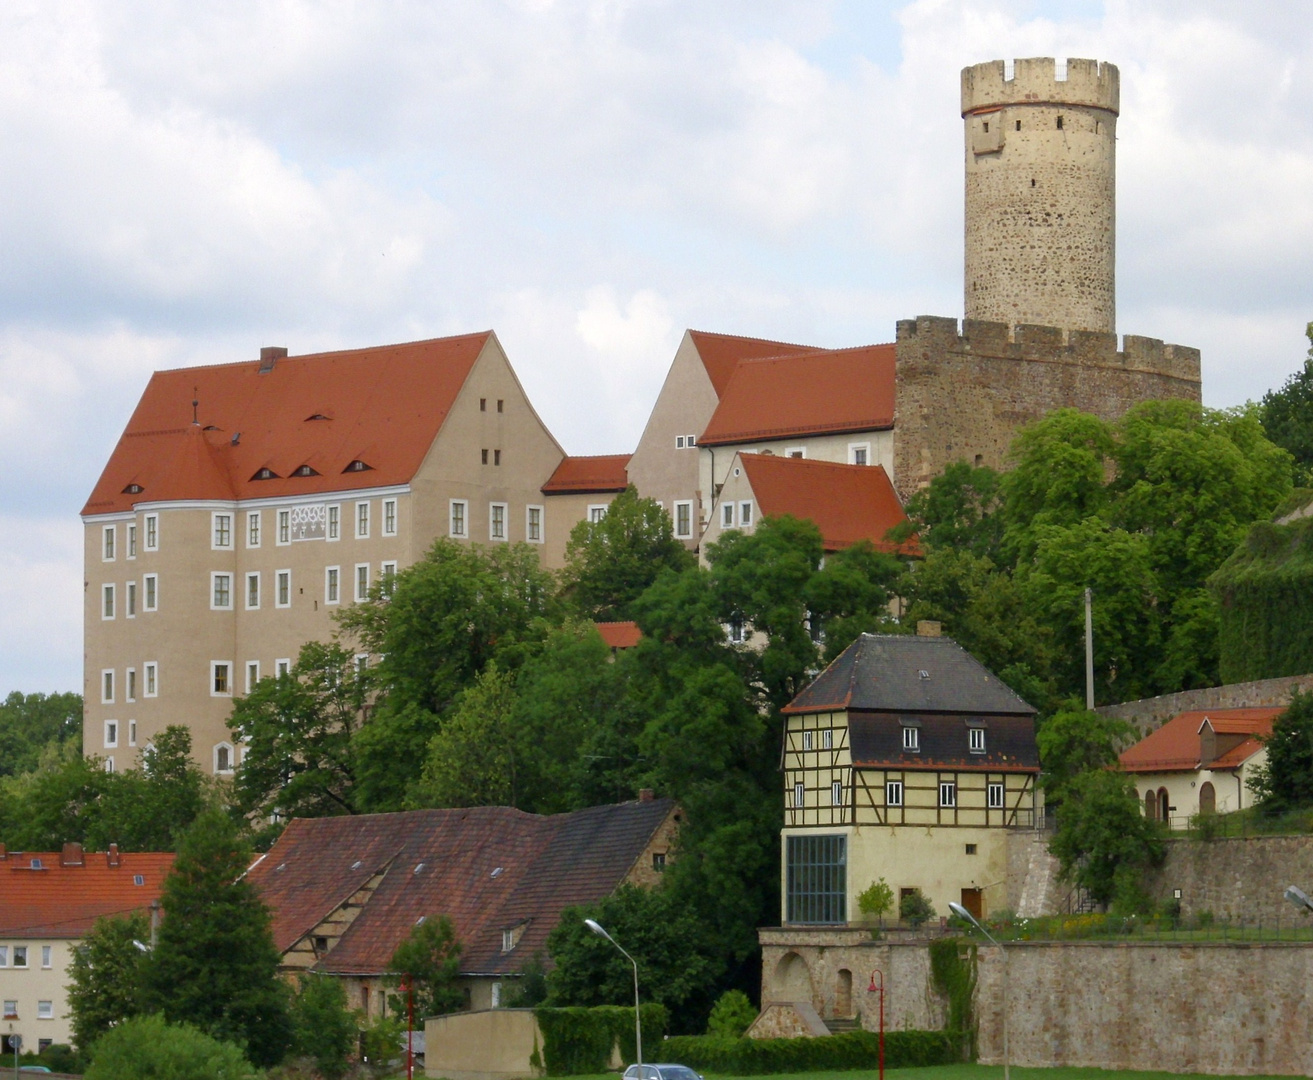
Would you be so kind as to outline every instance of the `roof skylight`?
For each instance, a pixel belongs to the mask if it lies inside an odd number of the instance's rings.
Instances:
[[[125,486],[122,490],[122,494],[138,494],[140,493],[145,489],[140,485],[134,482]]]
[[[343,471],[344,473],[369,471],[374,468],[360,459],[353,459],[346,467]]]
[[[321,475],[308,464],[304,464],[294,470],[291,475],[297,477],[308,477]]]
[[[251,478],[252,481],[260,481],[281,478],[274,471],[267,467],[261,467]]]

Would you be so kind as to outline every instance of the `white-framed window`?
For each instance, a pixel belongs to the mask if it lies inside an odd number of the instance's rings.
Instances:
[[[104,771],[111,774],[115,772],[115,760],[112,754],[104,760]]]
[[[848,464],[864,466],[870,464],[870,442],[862,443],[850,443],[848,446]]]
[[[690,434],[685,437],[686,443],[686,447],[691,448],[696,447],[697,443],[696,436]]]
[[[489,503],[489,539],[496,541],[503,541],[507,539],[506,529],[507,503]]]
[[[806,446],[795,446],[786,448],[784,457],[798,459],[806,459]]]
[[[369,575],[370,567],[368,563],[361,563],[355,565],[355,592],[354,597],[357,602],[362,602],[368,599],[369,581]]]
[[[134,523],[130,523],[125,526],[126,538],[126,557],[129,559],[135,559],[137,555],[137,525]]]
[[[38,1000],[37,1005],[37,1019],[42,1020],[49,1020],[54,1018],[53,1006],[53,1002],[49,1000]]]
[[[887,780],[885,786],[886,806],[893,807],[901,807],[903,804],[903,782],[896,780]]]
[[[675,436],[675,444],[677,449],[681,449],[685,448],[685,441],[686,437],[682,435]]]
[[[211,610],[232,610],[232,574],[223,572],[211,572]]]
[[[394,586],[398,563],[392,559],[381,563],[380,568],[380,580],[382,584],[382,588],[385,595],[390,595]]]
[[[991,809],[1002,809],[1004,806],[1004,784],[1001,782],[989,782],[987,785],[987,806]]]
[[[9,966],[9,947],[6,945],[0,945],[0,968],[4,968]],[[12,1010],[8,1008],[9,1002],[5,1002],[5,1013],[16,1012],[16,1007]]]
[[[814,749],[814,733],[810,730],[805,730],[802,734],[802,748],[805,753]]]
[[[291,606],[291,569],[284,569],[276,571],[276,587],[275,606],[279,608],[287,608]]]
[[[359,653],[354,656],[355,669],[357,674],[362,674],[368,669],[370,653]]]
[[[51,945],[43,945],[41,948],[41,967],[44,969],[52,969],[52,956],[53,950]]]
[[[252,571],[246,573],[245,606],[247,610],[259,610],[261,601],[261,575],[259,571]]]
[[[260,677],[260,665],[258,660],[254,660],[246,662],[245,673],[245,692],[248,694],[252,693],[258,684]]]
[[[3,999],[3,1019],[19,1019],[17,1000]]]
[[[526,508],[526,540],[531,543],[543,543],[543,519],[544,507],[536,505],[531,505]]]
[[[290,509],[281,509],[277,511],[277,528],[276,545],[281,546],[287,545],[291,543],[290,532]]]
[[[981,727],[972,727],[968,729],[969,741],[969,750],[971,753],[982,754],[986,752],[985,728]]]
[[[125,585],[125,618],[135,618],[136,612],[137,590],[137,581],[128,581]]]
[[[113,620],[115,617],[116,603],[116,588],[114,584],[106,584],[102,586],[102,620]]]
[[[152,612],[158,610],[158,574],[145,574],[143,578],[143,611]]]
[[[382,536],[397,536],[397,502],[395,498],[382,500]]]
[[[722,504],[722,528],[732,528],[734,525],[734,520],[735,506],[733,502],[727,501]]]
[[[739,520],[742,527],[747,528],[751,526],[753,521],[753,505],[751,501],[742,501],[739,505]]]
[[[24,945],[15,945],[13,951],[13,966],[16,968],[22,968],[26,969],[28,966],[28,947]]]
[[[325,568],[325,604],[338,604],[340,600],[340,569],[337,565]]]
[[[128,722],[128,745],[134,747],[137,745],[137,722],[135,719]]]
[[[290,674],[291,668],[291,659],[283,658],[275,660],[275,669],[277,677],[281,678]]]
[[[158,551],[160,535],[158,514],[152,513],[144,515],[143,521],[144,529],[144,551]]]
[[[370,509],[371,505],[369,501],[356,502],[356,517],[355,536],[359,539],[369,538],[370,533]]]
[[[214,512],[212,516],[212,550],[226,550],[233,548],[232,525],[233,514],[224,512]]]
[[[742,643],[746,637],[745,623],[741,615],[733,615],[728,625],[728,638],[731,643]]]
[[[102,531],[102,561],[109,562],[115,561],[116,555],[116,525],[105,525]]]
[[[247,531],[246,546],[253,549],[261,547],[261,511],[247,511],[246,517]]]
[[[831,805],[836,807],[844,805],[843,790],[842,781],[834,780],[831,786]]]
[[[692,525],[692,501],[684,501],[674,501],[673,506],[673,515],[674,537],[682,539],[691,539],[693,534]]]
[[[826,728],[821,732],[822,738],[822,749],[828,750],[833,748],[833,729]]]
[[[106,720],[104,723],[104,748],[117,748],[119,729],[118,721],[114,720]]]
[[[952,808],[956,807],[956,783],[951,781],[941,781],[939,785],[939,806],[945,808]]]
[[[232,745],[222,741],[221,743],[215,745],[213,753],[214,763],[214,773],[219,774],[231,773],[234,768],[234,754]]]
[[[158,696],[158,662],[145,662],[143,666],[143,697],[152,698]]]
[[[210,688],[211,696],[232,696],[232,664],[228,661],[211,661],[211,671]]]
[[[793,788],[793,808],[802,808],[805,804],[805,784],[801,781],[796,781]]]
[[[136,700],[137,688],[137,673],[135,668],[127,668],[125,672],[125,702],[132,702]]]
[[[590,504],[587,509],[587,520],[591,523],[596,523],[601,521],[605,516],[608,508],[606,504]]]
[[[326,507],[326,538],[330,541],[336,541],[340,539],[341,533],[340,520],[341,522],[340,505],[333,504]]]
[[[115,673],[114,669],[104,669],[101,673],[101,704],[110,704],[114,703],[115,697]]]
[[[468,502],[464,500],[450,500],[449,535],[458,538],[464,538],[468,536]]]
[[[911,726],[904,726],[902,730],[902,747],[905,752],[919,752],[919,728]]]

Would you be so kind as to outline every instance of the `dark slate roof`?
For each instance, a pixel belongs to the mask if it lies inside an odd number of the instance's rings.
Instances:
[[[1038,772],[1039,764],[1033,717],[1029,715],[1011,715],[879,714],[857,713],[850,711],[848,717],[852,763],[857,768],[948,769],[956,771]],[[906,752],[902,746],[902,729],[908,722],[919,727],[919,752]],[[968,730],[976,725],[985,729],[985,753],[970,753]]]
[[[863,634],[783,710],[787,714],[846,709],[879,712],[1034,715],[1035,710],[951,638]]]
[[[539,816],[503,806],[292,820],[269,852],[247,874],[272,910],[275,942],[281,953],[291,947],[381,871],[383,878],[341,938],[315,968],[345,974],[385,973],[394,950],[422,917],[449,916],[464,947],[460,969],[467,974],[517,972],[535,952],[545,951],[545,939],[567,906],[595,901],[617,889],[676,805],[668,798],[597,807],[566,814]],[[513,952],[501,953],[502,931],[528,923]]]

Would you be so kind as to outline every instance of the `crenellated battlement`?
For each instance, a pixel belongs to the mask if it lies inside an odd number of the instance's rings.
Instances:
[[[1066,63],[1066,79],[1058,79],[1056,61],[1052,56],[1014,60],[1012,79],[1006,79],[1005,61],[998,60],[965,67],[961,73],[961,109],[963,117],[979,110],[1015,105],[1038,104],[1057,104],[1098,108],[1117,114],[1119,110],[1119,69],[1113,64],[1088,59],[1069,59]]]

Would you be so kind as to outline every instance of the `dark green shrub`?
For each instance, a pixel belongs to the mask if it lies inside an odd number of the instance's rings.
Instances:
[[[92,1062],[86,1073],[87,1080],[141,1080],[148,1077],[152,1080],[255,1080],[264,1075],[246,1059],[240,1047],[213,1037],[188,1024],[170,1025],[159,1015],[128,1019],[105,1034],[95,1042]]]
[[[681,1063],[700,1071],[742,1076],[814,1071],[826,1071],[876,1068],[879,1060],[879,1038],[876,1032],[858,1031],[812,1038],[772,1039],[730,1039],[714,1036],[675,1036],[661,1043],[661,1059]],[[885,1063],[887,1068],[924,1067],[956,1063],[964,1060],[969,1037],[960,1032],[899,1031],[885,1033]]]
[[[914,927],[918,927],[936,915],[935,909],[931,903],[917,888],[905,894],[901,897],[899,905],[899,917]]]
[[[715,1003],[709,1017],[707,1035],[730,1038],[737,1038],[743,1035],[756,1018],[758,1011],[743,991],[732,989],[724,993]]]
[[[633,1008],[624,1006],[597,1006],[593,1007],[540,1007],[533,1011],[545,1039],[541,1052],[541,1064],[548,1076],[559,1076],[602,1073],[608,1070],[613,1047],[618,1046],[622,1060],[628,1065],[636,1060],[635,1016]],[[659,1003],[646,1003],[641,1008],[644,1048],[661,1045],[669,1020],[668,1011]],[[645,1057],[651,1060],[651,1050],[645,1050]]]

